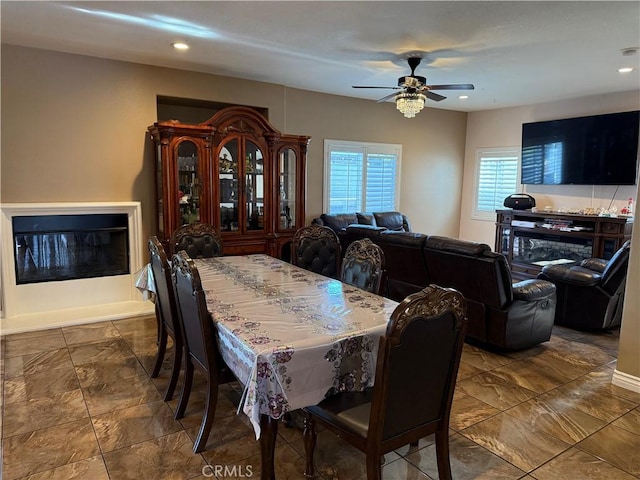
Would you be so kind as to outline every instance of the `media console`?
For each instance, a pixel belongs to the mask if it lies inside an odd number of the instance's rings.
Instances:
[[[507,255],[514,281],[535,277],[546,264],[578,264],[582,259],[594,257],[608,259],[631,237],[633,217],[603,217],[595,215],[574,214],[550,212],[533,212],[529,210],[507,210],[497,210],[495,245],[495,251]]]

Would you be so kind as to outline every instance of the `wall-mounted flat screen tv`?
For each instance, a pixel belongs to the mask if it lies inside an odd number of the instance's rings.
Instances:
[[[522,158],[521,184],[576,185],[636,185],[638,162],[638,149],[640,122],[640,111],[625,112],[522,124]]]

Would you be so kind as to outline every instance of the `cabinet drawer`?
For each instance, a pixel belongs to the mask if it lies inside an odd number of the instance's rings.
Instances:
[[[601,230],[603,233],[614,234],[621,233],[621,228],[623,228],[623,224],[611,223],[603,223],[601,226]]]

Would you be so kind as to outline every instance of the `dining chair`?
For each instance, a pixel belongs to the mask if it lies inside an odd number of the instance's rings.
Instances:
[[[184,329],[186,350],[184,380],[182,389],[175,415],[176,419],[183,418],[192,388],[194,369],[195,367],[205,375],[207,384],[205,407],[201,424],[193,449],[194,453],[198,453],[204,450],[212,426],[217,404],[218,385],[234,379],[219,353],[217,341],[217,333],[207,308],[198,270],[192,259],[183,250],[172,256],[172,275],[176,296],[177,309]]]
[[[315,472],[313,458],[316,441],[315,422],[320,424],[366,454],[367,480],[380,480],[382,476],[381,459],[384,454],[407,444],[417,445],[419,439],[435,432],[438,473],[441,480],[451,479],[448,432],[450,412],[466,327],[466,300],[458,291],[429,284],[424,290],[409,295],[399,304],[392,314],[384,336],[380,338],[374,386],[362,392],[345,392],[327,397],[317,405],[305,408],[304,442],[306,462],[305,477],[313,477]]]
[[[164,248],[156,236],[152,236],[148,241],[148,247],[153,280],[155,285],[155,311],[158,324],[158,349],[154,365],[150,376],[155,379],[159,374],[165,355],[169,336],[173,341],[173,352],[174,356],[170,378],[164,397],[165,401],[171,400],[177,383],[184,354],[184,344],[182,328],[176,306],[173,283],[171,277],[171,269]]]
[[[205,223],[195,223],[191,224],[185,224],[177,228],[172,234],[170,242],[173,254],[177,253],[183,250],[187,253],[190,258],[207,258],[219,256],[223,255],[223,247],[222,240],[216,230],[212,225]]]
[[[341,248],[337,235],[331,228],[315,224],[298,229],[295,233],[292,242],[292,263],[302,268],[333,278],[337,278],[340,272]]]
[[[341,272],[341,281],[373,293],[379,293],[381,283],[384,270],[385,257],[382,249],[368,238],[364,238],[353,242],[348,246],[342,261]]]

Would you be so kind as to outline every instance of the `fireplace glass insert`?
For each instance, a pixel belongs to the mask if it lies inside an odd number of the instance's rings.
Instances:
[[[513,261],[519,263],[527,263],[536,265],[542,267],[549,264],[571,263],[576,264],[585,259],[592,257],[593,245],[593,240],[590,238],[578,238],[549,234],[543,234],[531,232],[523,232],[517,231],[514,236],[513,255]]]
[[[129,274],[128,214],[81,214],[71,215],[16,216],[12,218],[15,260],[16,284],[24,284]]]

